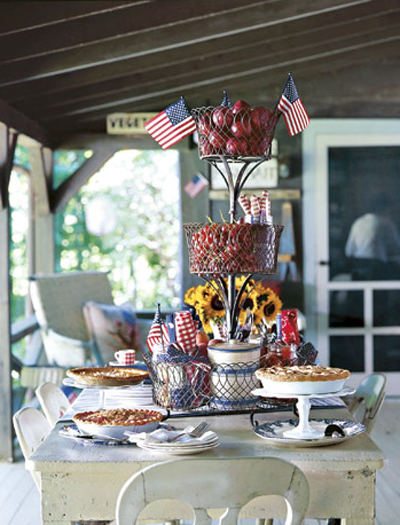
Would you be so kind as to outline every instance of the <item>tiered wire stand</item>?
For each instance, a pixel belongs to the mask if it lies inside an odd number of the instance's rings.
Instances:
[[[199,156],[214,168],[221,176],[227,187],[229,195],[229,223],[188,223],[183,225],[188,245],[190,273],[196,274],[210,285],[217,293],[225,309],[227,340],[234,340],[237,332],[239,313],[252,289],[249,284],[254,275],[274,274],[276,269],[280,237],[284,226],[277,225],[237,223],[238,200],[246,182],[256,169],[271,158],[271,144],[279,115],[273,112],[267,124],[259,133],[259,137],[252,135],[253,146],[247,145],[246,150],[257,154],[233,155],[217,143],[211,144],[206,125],[215,108],[208,107],[191,110],[197,126],[199,142]],[[204,411],[205,406],[208,410],[221,412],[254,410],[257,402],[251,392],[260,385],[254,374],[255,370],[264,364],[262,356],[258,362],[214,365],[208,375],[199,370],[193,382],[193,374],[197,373],[190,364],[182,366],[169,364],[168,368],[148,363],[153,386],[154,401],[158,404],[176,410]],[[241,164],[236,176],[232,174],[231,164]],[[245,276],[240,286],[236,286],[237,276]],[[237,125],[245,124],[239,121]],[[230,140],[227,135],[224,140]]]

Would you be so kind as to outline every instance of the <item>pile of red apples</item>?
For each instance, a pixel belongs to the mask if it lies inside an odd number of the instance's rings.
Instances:
[[[276,115],[267,108],[259,106],[252,108],[245,100],[238,100],[231,108],[221,105],[215,108],[207,108],[199,118],[197,125],[199,137],[200,156],[226,155],[235,157],[246,156],[261,156],[266,154],[272,139],[276,122]]]

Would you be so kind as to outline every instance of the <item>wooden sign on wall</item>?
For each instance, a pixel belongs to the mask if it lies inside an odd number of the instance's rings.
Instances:
[[[148,134],[148,133],[144,126],[146,122],[156,115],[156,113],[115,113],[107,116],[107,133],[110,134],[136,135],[141,134]]]

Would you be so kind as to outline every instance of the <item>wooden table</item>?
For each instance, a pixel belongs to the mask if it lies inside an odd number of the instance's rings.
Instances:
[[[346,524],[369,525],[374,524],[375,508],[375,481],[376,471],[384,466],[383,454],[366,433],[336,445],[310,448],[282,448],[271,445],[254,434],[248,415],[209,416],[210,427],[220,436],[220,446],[195,457],[229,458],[233,461],[241,457],[276,457],[292,462],[302,469],[310,484],[310,503],[306,517],[315,518],[339,517],[346,519]],[[89,519],[114,519],[118,493],[129,477],[147,465],[172,459],[173,456],[154,453],[133,446],[110,446],[85,444],[59,436],[58,430],[63,423],[58,423],[47,438],[27,461],[27,470],[39,472],[41,480],[41,507],[43,524],[65,525],[71,521]],[[242,516],[255,518],[284,517],[285,507],[278,497],[268,499],[268,509],[272,509],[270,515],[261,501],[248,507]],[[349,412],[344,408],[313,410],[310,417],[351,419]],[[290,418],[290,412],[275,412],[256,416],[259,422]],[[183,517],[177,504],[173,504],[167,509],[171,520]],[[143,518],[159,519],[166,514],[164,503],[162,516],[156,508],[143,514]],[[85,390],[74,407],[81,411],[85,399],[93,399],[93,392],[89,395]],[[194,417],[176,421],[176,426],[183,427],[199,420]]]

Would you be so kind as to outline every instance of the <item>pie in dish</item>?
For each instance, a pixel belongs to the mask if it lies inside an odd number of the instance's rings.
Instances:
[[[261,380],[264,388],[272,393],[281,394],[321,394],[340,391],[343,387],[346,380],[350,375],[349,371],[344,369],[328,367],[307,365],[305,366],[276,366],[258,369],[255,373],[256,377]]]
[[[134,385],[139,383],[150,376],[148,372],[143,370],[123,367],[90,367],[88,368],[78,368],[66,370],[67,376],[73,379],[77,383],[81,385],[92,386],[119,386]]]
[[[74,422],[78,427],[81,432],[92,435],[116,438],[122,438],[124,434],[127,430],[135,432],[150,432],[158,428],[159,424],[164,417],[162,413],[154,410],[142,409],[131,409],[119,408],[117,409],[103,409],[95,411],[88,411],[75,414],[72,418]]]

